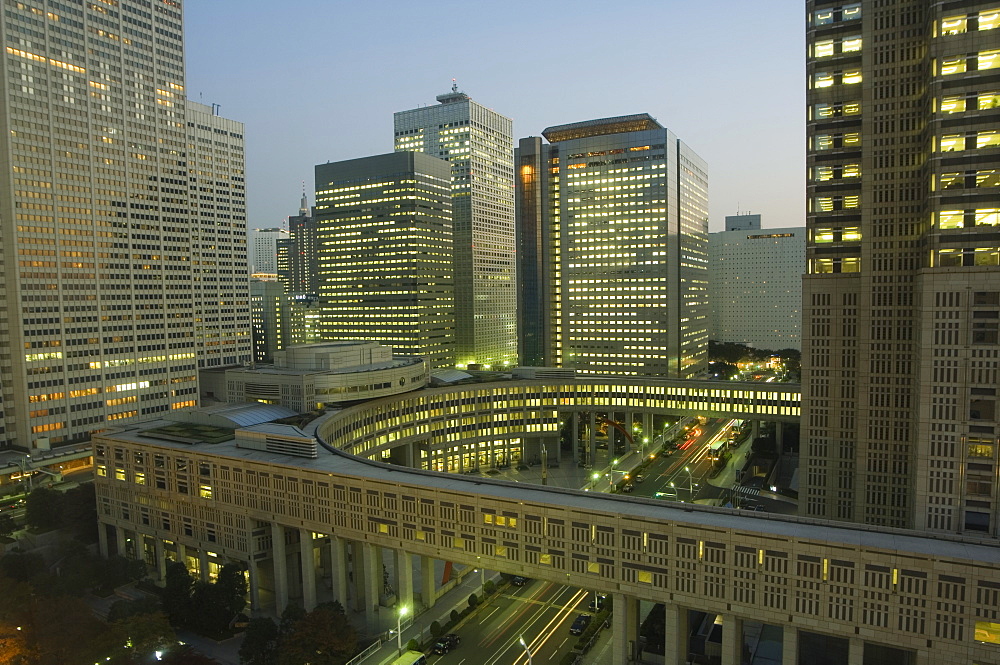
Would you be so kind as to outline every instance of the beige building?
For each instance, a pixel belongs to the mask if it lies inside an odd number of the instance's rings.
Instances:
[[[802,501],[805,515],[943,532],[1000,535],[1000,480],[997,455],[1000,412],[997,408],[998,366],[1000,362],[1000,258],[998,190],[1000,95],[994,70],[1000,67],[1000,24],[995,2],[942,3],[925,0],[868,0],[841,3],[807,2],[808,272],[803,284],[803,372]]]
[[[104,5],[45,2],[8,4],[0,18],[5,49],[0,77],[0,169],[9,176],[0,184],[0,288],[8,296],[0,315],[0,390],[2,397],[1,447],[43,448],[86,440],[92,430],[198,404],[197,367],[240,363],[249,357],[242,124],[213,115],[211,108],[186,100],[182,20],[177,4],[119,0],[116,11],[104,11]],[[149,53],[159,53],[154,66]]]

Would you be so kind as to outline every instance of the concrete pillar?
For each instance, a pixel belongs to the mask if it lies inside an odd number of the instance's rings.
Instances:
[[[355,575],[359,599],[363,604],[363,608],[365,615],[365,624],[368,635],[378,632],[376,622],[376,611],[379,601],[379,591],[381,587],[382,573],[380,562],[376,557],[376,548],[368,543],[359,543],[356,551],[360,556],[360,567],[358,558],[355,558]]]
[[[581,460],[579,441],[579,426],[580,416],[579,412],[574,411],[571,416],[571,433],[570,438],[571,444],[571,448],[573,452],[573,461],[579,463]]]
[[[782,629],[782,665],[798,665],[798,633],[796,627],[789,625],[785,625]]]
[[[280,524],[271,522],[274,590],[276,613],[280,616],[287,606],[289,597],[288,584],[286,552],[285,527]]]
[[[596,465],[596,453],[597,447],[596,438],[597,422],[595,410],[590,412],[588,439],[588,453],[584,462],[592,467]]]
[[[249,597],[250,609],[252,613],[261,612],[260,591],[260,574],[257,561],[251,556],[248,562],[248,575]]]
[[[630,410],[626,410],[625,413],[624,424],[625,422],[624,428],[633,439],[633,441],[635,436],[634,429],[634,413]],[[638,449],[637,446],[630,445],[628,437],[627,436],[623,442],[626,450],[621,454],[625,455],[629,454],[632,450]]]
[[[612,615],[611,638],[612,642],[611,649],[611,662],[615,665],[624,665],[632,660],[632,653],[629,643],[629,627],[628,622],[630,614],[625,607],[631,599],[623,593],[611,594],[616,609]]]
[[[428,609],[434,606],[436,600],[435,591],[436,587],[434,559],[428,556],[421,556],[421,598],[423,606]]]
[[[665,634],[664,665],[686,665],[689,649],[689,638],[690,630],[688,609],[674,604],[665,604]]]
[[[779,455],[779,456],[784,454],[783,442],[784,436],[784,424],[777,420],[775,429],[776,435],[776,449]]]
[[[760,435],[760,421],[756,419],[751,421],[752,426],[751,431],[751,445]]]
[[[303,607],[308,612],[316,608],[316,571],[312,530],[305,528],[299,528],[300,542],[300,558],[302,574]]]
[[[124,557],[126,556],[126,534],[124,528],[116,525],[115,530],[116,543],[117,555]]]
[[[166,570],[166,559],[163,541],[159,536],[153,538],[154,548],[154,555],[158,579],[162,582],[165,580]]]
[[[850,638],[849,639],[848,663],[864,663],[864,640],[858,637]]]
[[[101,556],[105,558],[110,557],[107,529],[108,525],[102,522],[99,522],[99,548]]]
[[[209,582],[209,567],[207,551],[200,547],[198,551],[199,571],[199,575],[202,582]]]
[[[395,556],[394,564],[396,579],[395,585],[397,598],[397,603],[399,607],[406,607],[411,612],[413,612],[413,570],[411,556],[408,552],[398,549],[393,551]]]
[[[183,565],[187,571],[188,568],[187,559],[187,547],[181,543],[177,542],[176,545],[177,561]]]
[[[722,665],[741,665],[742,661],[743,639],[743,620],[733,615],[723,615],[722,634],[722,656],[721,661]]]
[[[332,576],[333,596],[341,605],[347,611],[348,585],[348,573],[347,554],[346,550],[347,542],[343,539],[333,535],[330,542],[330,553]]]

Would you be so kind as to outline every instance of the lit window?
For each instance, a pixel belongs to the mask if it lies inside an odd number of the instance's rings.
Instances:
[[[843,40],[841,46],[844,53],[860,51],[862,46],[862,39],[859,37],[855,37],[851,38],[847,38]]]
[[[976,621],[975,628],[975,641],[1000,645],[1000,623],[995,623],[983,621]]]
[[[814,76],[814,88],[824,88],[834,86],[834,75],[829,73],[816,73]]]
[[[829,228],[817,229],[814,232],[814,243],[829,243],[834,241],[834,230]]]
[[[134,476],[134,480],[135,484],[140,485],[146,485],[146,474],[143,472],[136,472]]]
[[[846,273],[856,273],[860,272],[860,265],[861,259],[858,257],[847,257],[841,259],[841,272]]]
[[[968,446],[967,453],[968,457],[987,458],[992,458],[994,454],[994,447],[990,444],[971,444]]]
[[[835,43],[833,39],[824,40],[815,42],[813,46],[813,55],[817,58],[831,56],[835,54]]]
[[[953,210],[951,211],[942,211],[938,213],[938,227],[941,229],[953,229],[962,228],[964,225],[964,211],[959,210],[957,211]]]
[[[950,75],[958,73],[963,73],[966,71],[967,63],[967,59],[965,55],[942,58],[940,71],[941,75]]]
[[[812,272],[820,274],[827,273],[833,273],[833,259],[813,259],[813,268]]]
[[[978,266],[995,266],[1000,265],[1000,249],[996,248],[975,248],[974,253],[974,263]]]
[[[1000,9],[992,9],[994,10],[981,11],[979,12],[978,21],[978,30],[988,30],[995,29],[1000,26]]]
[[[1000,226],[1000,209],[977,209],[975,212],[975,226]]]
[[[977,57],[978,70],[985,70],[995,68],[1000,66],[1000,50],[981,51]]]
[[[937,266],[942,267],[956,267],[962,265],[962,249],[943,249],[938,251],[938,257]]]
[[[199,489],[199,496],[202,498],[211,499],[213,494],[213,490],[210,485],[202,484]]]
[[[992,130],[984,131],[978,132],[976,139],[976,147],[977,149],[996,146],[1000,145],[1000,131]]]
[[[941,20],[941,35],[953,35],[966,32],[967,26],[967,22],[965,16],[959,17],[952,17]]]
[[[951,97],[946,97],[942,99],[939,108],[940,112],[945,113],[956,113],[965,111],[966,104],[966,100],[964,96],[953,96]]]
[[[862,237],[859,227],[845,227],[842,232],[842,239],[845,241],[860,241]]]
[[[854,71],[844,72],[842,80],[844,84],[854,84],[861,83],[862,77],[860,70],[856,70]]]

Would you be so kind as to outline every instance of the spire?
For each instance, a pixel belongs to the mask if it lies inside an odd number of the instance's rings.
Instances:
[[[302,197],[301,197],[299,213],[302,216],[308,216],[309,212],[309,207],[307,198],[305,190],[305,184],[303,180],[302,185]]]

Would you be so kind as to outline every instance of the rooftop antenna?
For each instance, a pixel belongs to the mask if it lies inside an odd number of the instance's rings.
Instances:
[[[453,83],[451,88],[452,92],[458,92],[458,88],[456,79],[454,77],[452,80]]]

